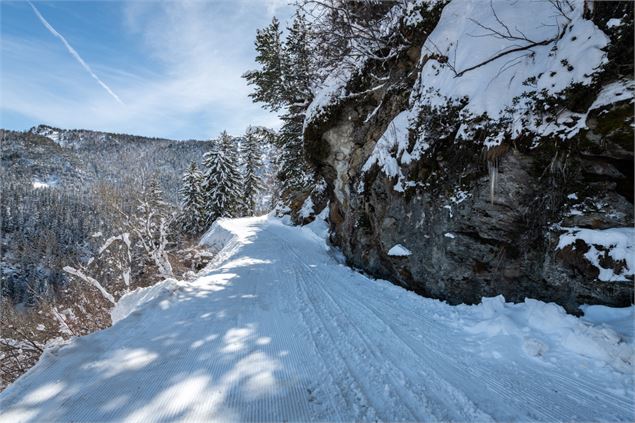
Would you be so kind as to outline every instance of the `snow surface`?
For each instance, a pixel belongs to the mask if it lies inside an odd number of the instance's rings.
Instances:
[[[635,88],[635,82],[631,80],[626,82],[622,80],[611,83],[604,87],[596,99],[589,108],[589,111],[619,102],[633,99]]]
[[[59,184],[59,178],[56,176],[48,176],[45,180],[41,179],[33,179],[32,182],[32,188],[35,189],[43,189],[50,188]]]
[[[623,310],[586,308],[585,319],[566,315],[561,307],[532,300],[519,304],[506,303],[502,297],[484,299],[482,304],[454,306],[417,295],[384,281],[373,281],[343,265],[325,243],[326,225],[320,219],[302,228],[286,226],[278,218],[265,217],[218,221],[202,240],[220,256],[192,282],[169,281],[128,294],[113,311],[116,322],[112,327],[71,341],[68,345],[47,350],[37,365],[0,394],[0,422],[83,421],[154,422],[183,421],[531,421],[635,421],[632,327],[623,326],[624,319],[633,319],[635,307]]]
[[[419,76],[418,93],[414,93],[416,106],[444,107],[449,101],[468,99],[463,111],[464,117],[486,115],[493,120],[509,118],[509,110],[522,111],[530,105],[516,104],[514,99],[528,93],[557,94],[573,84],[590,84],[593,75],[608,60],[603,49],[610,39],[590,21],[583,18],[584,0],[572,0],[563,8],[564,16],[548,0],[528,1],[503,0],[499,1],[452,0],[443,10],[439,23],[424,43],[422,56],[441,55],[448,58],[446,64],[432,58],[425,63]],[[515,114],[508,129],[514,137],[527,129]],[[555,38],[566,24],[568,29],[561,39],[525,50],[512,50]],[[495,145],[502,141],[502,130],[497,138],[485,141],[485,145]],[[470,133],[465,124],[458,132],[465,135]],[[541,133],[560,128],[535,128]],[[472,67],[486,62],[483,66],[467,71]],[[556,126],[565,125],[564,117]],[[524,83],[534,78],[534,83]],[[509,52],[497,58],[500,53]]]
[[[413,253],[408,249],[400,244],[396,244],[389,250],[387,254],[390,256],[409,256]]]
[[[626,277],[635,275],[635,228],[629,227],[622,228],[611,228],[602,230],[598,229],[574,228],[562,228],[565,232],[560,235],[559,242],[557,248],[559,250],[571,245],[575,246],[576,240],[582,240],[590,247],[584,256],[591,264],[599,270],[598,279],[602,281],[613,281],[628,282],[633,280]],[[604,268],[600,262],[601,258],[607,255],[616,261],[624,261],[626,265],[617,275],[612,269]]]
[[[311,196],[308,196],[304,202],[301,208],[298,213],[300,217],[305,218],[305,219],[311,216],[314,212],[314,205]]]

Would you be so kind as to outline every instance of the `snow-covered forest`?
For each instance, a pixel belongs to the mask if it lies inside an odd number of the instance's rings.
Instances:
[[[249,37],[251,66],[239,72],[251,102],[276,117],[270,128],[248,120],[240,132],[221,129],[204,140],[177,140],[39,125],[24,131],[2,130],[1,209],[0,421],[635,421],[635,287],[634,146],[634,6],[632,1],[564,0],[297,0],[242,37]],[[36,16],[115,100],[122,102],[31,4]]]
[[[218,218],[263,214],[272,209],[278,195],[275,182],[275,166],[269,158],[276,147],[270,144],[274,131],[259,127],[248,127],[243,135],[236,137],[223,132],[217,138],[204,141],[176,141],[81,130],[63,130],[42,125],[24,132],[3,131],[2,158],[2,315],[3,331],[0,343],[3,359],[0,369],[3,384],[11,381],[35,362],[47,344],[74,335],[86,334],[110,324],[109,311],[119,298],[134,289],[152,284],[164,278],[178,276],[200,269],[209,259],[209,254],[195,248],[198,237]]]

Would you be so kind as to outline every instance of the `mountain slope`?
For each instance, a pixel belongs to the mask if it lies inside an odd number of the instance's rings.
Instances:
[[[18,142],[22,136],[41,137],[54,142],[65,154],[73,156],[86,167],[89,176],[94,180],[121,185],[137,181],[140,175],[156,175],[170,201],[177,203],[181,176],[191,161],[200,162],[203,154],[211,148],[212,142],[193,140],[180,141],[165,139],[87,130],[66,130],[39,124],[25,133],[10,132],[7,141],[14,139]]]
[[[271,217],[218,221],[203,240],[219,257],[192,282],[169,281],[124,296],[113,312],[114,327],[73,341],[69,345],[47,352],[38,365],[0,395],[1,421],[172,421],[176,420],[271,421],[309,420],[508,421],[634,420],[632,357],[633,345],[632,308],[612,311],[597,306],[587,309],[594,319],[626,323],[621,335],[604,325],[594,325],[564,313],[559,306],[529,300],[519,305],[505,304],[501,297],[489,299],[477,306],[454,306],[421,297],[388,283],[373,281],[342,265],[325,243],[323,221],[304,228],[288,227]]]
[[[1,145],[0,188],[4,207],[0,212],[0,248],[3,252],[0,262],[0,292],[13,303],[34,303],[30,288],[49,297],[69,280],[61,268],[88,260],[110,235],[119,233],[123,213],[130,215],[137,209],[142,191],[152,178],[156,178],[166,201],[174,205],[178,204],[182,175],[192,160],[200,163],[204,153],[211,148],[212,141],[178,141],[85,130],[67,130],[41,125],[26,131],[0,130]]]

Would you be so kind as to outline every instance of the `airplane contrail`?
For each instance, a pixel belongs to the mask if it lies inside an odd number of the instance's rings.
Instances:
[[[90,67],[81,57],[77,52],[67,41],[60,33],[55,30],[41,14],[31,1],[28,2],[34,11],[36,15],[42,23],[53,35],[61,40],[69,52],[91,76],[120,104],[124,104],[120,98],[114,93],[112,89],[101,80],[93,71]]]

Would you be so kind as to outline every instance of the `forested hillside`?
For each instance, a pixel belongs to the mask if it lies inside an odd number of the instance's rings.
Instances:
[[[151,180],[156,180],[167,202],[174,207],[178,206],[181,176],[191,161],[200,162],[203,154],[213,145],[210,141],[177,141],[82,130],[62,130],[41,125],[25,132],[2,131],[2,282],[3,294],[18,303],[28,299],[27,283],[38,292],[46,292],[66,279],[62,267],[88,258],[103,241],[102,237],[114,231],[121,223],[120,211],[129,214],[136,209],[139,195]]]
[[[206,141],[178,141],[83,130],[64,130],[41,125],[24,132],[2,131],[2,183],[0,283],[3,331],[0,337],[0,387],[15,378],[35,362],[46,344],[59,338],[89,333],[110,324],[109,309],[117,299],[134,288],[150,285],[167,277],[182,276],[203,266],[211,255],[196,248],[197,237],[219,217],[261,214],[270,210],[277,197],[274,164],[269,158],[275,148],[268,142],[274,132],[261,128],[248,128],[244,136],[236,137],[223,132],[218,138]]]

